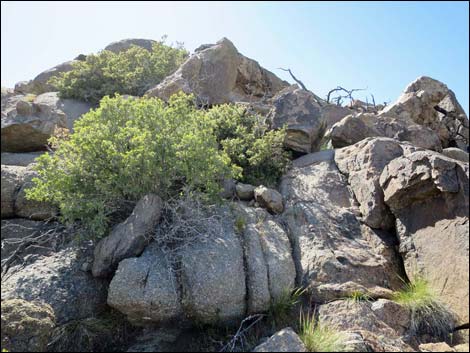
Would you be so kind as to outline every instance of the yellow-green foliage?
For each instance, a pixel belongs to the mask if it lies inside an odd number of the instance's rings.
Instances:
[[[277,324],[284,322],[288,319],[290,315],[292,310],[296,305],[300,303],[302,295],[305,293],[305,289],[299,288],[292,290],[288,289],[284,290],[280,296],[276,299],[272,300],[269,308],[268,315],[271,319],[273,321]]]
[[[370,295],[361,291],[353,291],[346,299],[356,302],[365,301],[371,301],[372,299]]]
[[[58,88],[60,96],[66,98],[75,98],[96,103],[103,97],[107,95],[111,96],[116,93],[139,96],[149,89],[157,84],[178,68],[188,55],[187,51],[180,45],[176,47],[165,45],[163,40],[153,44],[152,52],[138,46],[132,46],[128,50],[117,53],[105,50],[97,54],[88,55],[84,61],[75,61],[73,70],[63,73],[56,77],[51,78],[50,83]]]
[[[155,192],[164,199],[177,195],[184,189],[200,191],[213,198],[220,191],[220,180],[226,177],[233,177],[235,172],[230,166],[230,160],[224,152],[219,150],[212,121],[206,111],[197,109],[193,103],[193,97],[182,94],[172,96],[168,104],[156,98],[126,99],[120,96],[114,98],[104,97],[99,108],[84,115],[75,125],[75,131],[68,140],[53,143],[59,146],[53,155],[46,154],[37,159],[38,178],[34,178],[34,187],[26,192],[29,199],[53,202],[59,206],[64,220],[70,222],[80,220],[89,230],[89,236],[102,236],[110,225],[110,217],[126,201],[136,201],[146,193]]]
[[[283,144],[285,136],[285,129],[275,130],[268,130],[268,125],[264,122],[264,118],[260,115],[248,113],[244,106],[230,105],[226,104],[212,108],[208,113],[209,119],[215,122],[215,133],[222,149],[230,158],[233,164],[239,168],[240,175],[239,180],[245,182],[256,185],[263,184],[267,186],[275,186],[281,176],[286,170],[290,161],[291,154],[283,148]]]
[[[245,220],[242,216],[238,216],[235,221],[235,224],[234,224],[236,232],[239,234],[242,234],[244,230],[246,225],[246,221]]]
[[[305,345],[308,352],[338,352],[344,350],[344,334],[335,329],[315,322],[314,317],[304,317],[301,313],[300,320],[300,331],[299,336]]]
[[[394,301],[410,310],[411,318],[411,325],[410,330],[412,334],[429,334],[437,338],[446,339],[453,329],[455,322],[453,313],[441,302],[438,296],[427,281],[421,277],[417,277],[410,283],[405,283],[402,289],[394,293],[393,298]]]

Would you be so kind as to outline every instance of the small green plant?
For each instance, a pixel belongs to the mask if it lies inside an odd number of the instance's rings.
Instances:
[[[338,352],[344,350],[344,334],[334,328],[316,323],[314,317],[309,315],[305,316],[301,312],[300,319],[300,332],[299,336],[309,352]]]
[[[237,216],[236,220],[235,221],[235,229],[238,234],[242,234],[245,228],[246,224],[246,223],[245,219],[241,216]]]
[[[176,70],[187,57],[189,53],[179,44],[175,47],[165,45],[165,38],[155,43],[150,51],[135,45],[129,49],[118,53],[105,50],[97,54],[87,55],[85,60],[74,62],[72,70],[51,78],[49,83],[58,88],[61,97],[78,99],[96,103],[103,97],[107,95],[111,96],[117,93],[139,96],[143,95],[146,91],[160,82],[167,76]]]
[[[415,335],[428,334],[434,337],[445,340],[454,329],[455,321],[453,313],[441,302],[438,296],[424,278],[420,277],[416,277],[413,282],[405,283],[402,289],[394,293],[393,298],[394,301],[410,310],[411,319],[410,334]]]
[[[368,302],[372,300],[372,297],[366,293],[358,290],[357,291],[353,291],[346,299],[354,302]]]
[[[320,151],[328,150],[332,148],[331,147],[330,144],[331,140],[329,137],[328,139],[324,139],[322,142],[321,146],[320,147]]]
[[[269,318],[276,323],[284,322],[288,319],[292,309],[298,304],[300,303],[302,295],[305,293],[306,289],[299,288],[291,290],[288,289],[284,290],[280,296],[272,301],[269,308],[268,315]]]

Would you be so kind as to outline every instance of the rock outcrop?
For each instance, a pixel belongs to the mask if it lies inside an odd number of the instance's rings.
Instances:
[[[394,159],[411,153],[419,149],[409,144],[401,144],[396,140],[389,138],[367,138],[351,146],[336,150],[335,157],[335,161],[340,171],[348,177],[348,182],[358,203],[362,216],[362,221],[371,227],[388,230],[393,229],[395,220],[384,201],[383,192],[379,184],[380,175],[387,164]]]
[[[396,227],[406,271],[409,278],[424,276],[435,290],[439,291],[441,297],[458,316],[460,323],[469,323],[469,314],[467,300],[469,293],[468,265],[469,261],[469,183],[469,165],[446,157],[441,154],[424,151],[418,151],[408,155],[400,157],[390,162],[385,168],[380,178],[380,184],[384,192],[384,201],[396,218]]]
[[[75,120],[91,108],[89,104],[76,101],[72,99],[60,99],[56,92],[49,92],[36,96],[26,96],[20,95],[12,96],[2,103],[1,138],[1,146],[2,152],[32,152],[46,149],[47,141],[58,129],[67,129],[71,128]]]
[[[382,110],[382,114],[389,114],[398,117],[403,120],[410,120],[420,125],[428,127],[437,133],[444,148],[457,146],[461,148],[466,148],[469,143],[469,122],[467,116],[457,100],[454,93],[446,85],[439,81],[425,76],[421,76],[407,86],[402,94],[396,102],[386,107]],[[455,135],[456,131],[460,135]]]
[[[145,94],[166,100],[179,91],[194,94],[201,109],[224,103],[237,103],[264,117],[268,129],[287,128],[284,144],[297,158],[282,178],[279,189],[240,183],[230,178],[222,181],[224,202],[201,212],[196,220],[185,218],[154,194],[148,194],[137,203],[131,215],[96,244],[91,242],[71,243],[72,231],[48,219],[56,219],[59,211],[49,204],[26,200],[26,190],[33,184],[35,159],[46,151],[50,136],[73,133],[74,122],[94,106],[73,99],[60,99],[49,79],[72,69],[74,63],[87,58],[83,55],[45,71],[32,80],[18,83],[14,90],[2,88],[1,99],[2,335],[2,349],[29,351],[60,350],[62,337],[50,344],[51,331],[98,320],[110,306],[120,312],[117,326],[124,331],[131,322],[144,333],[129,349],[175,349],[189,327],[196,325],[238,326],[244,317],[266,312],[297,287],[305,288],[318,323],[342,331],[347,351],[403,351],[468,350],[469,294],[469,191],[469,120],[453,93],[444,83],[422,76],[410,84],[396,102],[385,107],[355,100],[348,108],[327,103],[312,92],[287,83],[240,53],[225,37],[217,43],[202,45],[173,73]],[[454,347],[444,343],[419,345],[421,339],[432,343],[444,337],[417,331],[411,309],[392,301],[394,291],[402,287],[402,279],[424,278],[457,318]],[[263,342],[254,351],[307,351],[294,330],[285,328]],[[117,53],[136,45],[150,51],[155,40],[127,39],[109,44],[105,49]],[[38,244],[32,239],[40,234],[51,234]],[[108,338],[116,331],[112,325],[105,330]],[[99,347],[99,335],[88,346]],[[74,340],[75,332],[67,340]]]
[[[328,134],[335,148],[339,148],[354,144],[367,137],[388,137],[403,141],[408,141],[415,146],[441,152],[442,148],[455,147],[465,150],[469,143],[469,125],[468,118],[455,97],[454,93],[444,84],[428,77],[420,77],[409,85],[397,101],[381,110],[378,114],[368,113],[353,114],[346,117],[332,127]]]
[[[76,247],[69,247],[51,255],[42,257],[24,267],[20,265],[10,269],[6,278],[2,278],[2,300],[11,299],[21,299],[29,301],[38,301],[49,304],[52,308],[58,324],[95,315],[104,308],[106,302],[107,282],[93,278],[89,273],[82,271],[81,267],[85,259],[82,250]]]
[[[233,102],[247,102],[258,101],[274,95],[289,84],[278,78],[272,73],[263,68],[255,61],[240,54],[230,40],[223,38],[215,44],[195,52],[178,70],[155,87],[149,90],[146,94],[168,100],[171,95],[179,91],[187,93],[194,93],[201,103],[210,105]]]
[[[285,146],[295,151],[306,153],[317,151],[319,149],[322,138],[326,128],[326,122],[322,113],[322,109],[314,94],[308,91],[301,89],[298,86],[294,85],[280,91],[272,100],[273,107],[270,112],[267,118],[271,123],[273,129],[278,129],[286,126]]]
[[[344,297],[355,291],[364,292],[376,297],[386,297],[390,295],[391,290],[400,287],[398,258],[394,251],[394,238],[392,234],[374,230],[358,220],[360,212],[346,181],[335,165],[333,154],[327,151],[316,154],[307,155],[294,161],[294,167],[284,177],[281,184],[281,192],[285,201],[286,207],[283,217],[287,223],[296,262],[298,278],[298,284],[308,287],[312,295],[313,300],[321,302]]]
[[[178,249],[176,254],[162,251],[156,244],[149,245],[141,256],[121,261],[110,286],[108,304],[124,313],[134,322],[186,323],[195,322],[212,324],[221,323],[232,323],[248,314],[266,311],[272,303],[293,289],[295,285],[295,268],[289,239],[282,227],[262,208],[254,209],[246,206],[242,203],[235,203],[233,207],[233,214],[226,210],[220,210],[221,217],[217,226],[218,231],[205,237],[201,236]]]
[[[407,141],[415,146],[427,149],[438,151],[442,151],[442,144],[437,133],[429,127],[420,125],[410,120],[403,120],[392,115],[383,114],[359,113],[360,114],[349,115],[332,127],[327,134],[331,140],[332,144],[335,148],[342,148],[356,143],[368,137],[386,137],[393,138],[399,141]]]

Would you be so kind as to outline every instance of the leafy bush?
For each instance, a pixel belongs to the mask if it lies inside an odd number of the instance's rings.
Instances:
[[[300,332],[299,336],[305,345],[308,352],[338,352],[344,350],[344,334],[333,328],[324,325],[316,324],[313,317],[304,317],[301,313],[300,320]]]
[[[88,55],[84,61],[78,61],[74,63],[74,69],[50,79],[50,83],[58,88],[60,96],[66,98],[74,98],[96,103],[103,97],[107,95],[111,96],[116,93],[140,96],[176,70],[189,54],[181,45],[174,47],[164,45],[164,39],[153,44],[152,52],[138,46],[133,46],[128,50],[117,53],[105,50],[97,54]]]
[[[153,192],[165,199],[177,195],[184,189],[201,191],[210,197],[217,195],[220,189],[220,180],[226,177],[234,177],[235,173],[226,154],[218,149],[213,122],[205,111],[196,109],[191,96],[179,94],[173,96],[167,104],[156,98],[125,98],[118,95],[114,98],[104,97],[99,108],[84,115],[75,125],[75,131],[67,140],[50,142],[58,147],[53,155],[46,154],[37,159],[36,169],[40,177],[33,179],[34,187],[27,191],[27,198],[43,201],[51,201],[59,206],[64,221],[70,222],[81,220],[94,236],[101,236],[106,231],[113,216],[126,201],[136,201],[146,193]]]
[[[393,300],[399,304],[409,309],[411,314],[411,324],[410,331],[411,335],[429,334],[444,341],[453,330],[455,322],[453,313],[441,302],[437,295],[432,289],[427,281],[421,277],[417,277],[412,283],[406,283],[401,290],[394,293]]]
[[[227,153],[233,164],[237,166],[240,173],[240,181],[256,185],[262,184],[273,187],[289,165],[291,154],[284,149],[283,144],[285,136],[285,129],[275,130],[268,131],[268,127],[261,116],[248,113],[245,107],[238,105],[229,105],[227,104],[214,107],[208,113],[209,118],[215,122],[215,133],[223,151]]]

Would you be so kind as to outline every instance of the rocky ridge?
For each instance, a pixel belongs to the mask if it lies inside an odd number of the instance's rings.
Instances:
[[[393,293],[402,287],[403,277],[411,280],[425,276],[455,317],[454,327],[468,326],[469,251],[468,244],[469,209],[468,118],[451,90],[444,84],[428,77],[420,77],[409,85],[394,104],[373,110],[359,103],[342,107],[319,100],[315,94],[283,81],[251,59],[242,55],[228,39],[224,38],[215,44],[199,47],[178,70],[146,93],[150,97],[168,98],[178,91],[195,94],[202,107],[225,103],[241,104],[267,117],[271,130],[286,126],[285,147],[299,154],[283,177],[277,190],[258,185],[234,183],[225,196],[229,199],[225,206],[219,208],[203,236],[170,253],[149,235],[163,217],[161,200],[155,195],[146,195],[136,206],[133,213],[100,242],[79,245],[62,240],[72,231],[49,223],[58,216],[55,207],[26,200],[23,193],[35,175],[31,168],[37,156],[47,151],[47,139],[59,130],[73,134],[73,122],[94,107],[84,102],[60,98],[47,81],[51,76],[72,69],[69,61],[38,75],[33,81],[17,84],[13,90],[2,89],[2,263],[17,255],[10,239],[28,239],[48,231],[55,233],[54,242],[42,250],[31,249],[2,276],[2,344],[18,351],[25,348],[46,351],[50,328],[96,316],[112,308],[123,314],[131,324],[151,330],[155,325],[180,331],[199,325],[235,326],[248,316],[269,312],[272,305],[296,288],[303,288],[321,323],[333,326],[347,333],[346,348],[352,351],[426,351],[436,337],[413,337],[410,309],[393,302]],[[284,329],[258,345],[255,351],[306,351],[293,329]],[[151,40],[130,39],[110,44],[105,50],[124,51],[132,44],[150,48]],[[15,322],[31,318],[37,320],[28,330],[19,331]],[[16,305],[23,309],[19,319],[9,308]],[[359,294],[369,299],[357,302],[347,299]],[[459,343],[468,344],[468,330]],[[333,149],[319,151],[329,141]],[[449,349],[458,349],[454,341]]]

